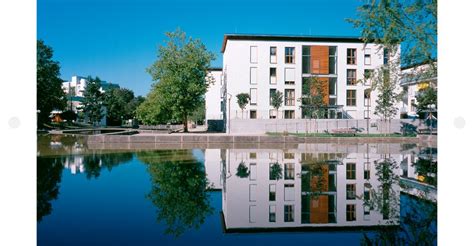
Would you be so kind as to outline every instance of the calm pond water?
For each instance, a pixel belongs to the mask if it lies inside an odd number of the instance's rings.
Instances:
[[[379,244],[398,245],[413,244],[422,245],[436,244],[437,226],[436,222],[437,150],[412,144],[298,144],[292,147],[266,149],[251,146],[237,149],[177,149],[163,150],[141,149],[129,150],[87,145],[82,138],[56,135],[38,138],[37,175],[37,245],[183,245],[187,244],[226,245],[253,245],[257,244],[286,245],[294,243],[311,243],[339,245]]]

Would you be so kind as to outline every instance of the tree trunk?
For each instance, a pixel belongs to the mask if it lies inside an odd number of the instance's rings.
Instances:
[[[184,131],[184,132],[188,132],[188,128],[187,121],[188,118],[187,113],[184,113],[183,119]]]

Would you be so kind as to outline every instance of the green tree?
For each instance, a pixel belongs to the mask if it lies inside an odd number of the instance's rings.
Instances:
[[[191,150],[175,150],[169,151],[142,152],[138,153],[138,158],[146,164],[151,177],[152,187],[148,197],[156,207],[158,221],[164,221],[167,225],[166,233],[177,236],[181,235],[188,229],[193,228],[197,229],[213,211],[210,202],[209,193],[206,192],[209,184],[205,172],[203,163],[197,161],[194,157]]]
[[[160,46],[158,53],[158,60],[150,67],[147,70],[151,75],[154,81],[158,81],[154,88],[160,92],[154,98],[159,100],[153,103],[161,104],[161,108],[167,108],[173,114],[174,118],[179,118],[184,125],[184,132],[188,131],[187,125],[188,117],[200,104],[200,100],[206,92],[209,85],[213,83],[212,77],[207,75],[209,70],[211,61],[215,59],[215,55],[207,50],[203,43],[199,40],[187,37],[185,33],[179,29],[174,32],[165,33],[168,38],[166,46]]]
[[[237,168],[236,172],[236,176],[240,178],[247,178],[250,174],[250,172],[248,168],[245,164],[245,162],[241,161],[243,162],[240,162]]]
[[[281,106],[282,106],[283,102],[283,93],[277,90],[269,96],[271,96],[271,106],[275,108],[277,112],[276,118],[278,118],[278,111]]]
[[[241,110],[242,114],[242,119],[243,117],[243,111],[248,103],[249,103],[250,95],[247,93],[240,93],[236,95],[238,105]]]
[[[179,119],[172,114],[170,108],[166,107],[162,104],[160,99],[161,97],[160,92],[162,87],[157,87],[157,85],[154,85],[155,87],[147,96],[143,102],[139,104],[136,110],[136,115],[139,121],[146,125],[155,125],[160,124],[173,123],[178,122]]]
[[[192,111],[191,117],[190,115],[191,120],[197,124],[203,124],[204,121],[206,116],[205,115],[206,110],[205,107],[205,102],[204,98],[202,98],[200,99],[200,103],[199,105],[193,113]]]
[[[132,109],[127,106],[135,99],[134,94],[131,90],[124,88],[111,88],[113,89],[106,90],[104,96],[104,103],[107,108],[107,125],[120,125],[123,118],[124,119],[128,119],[133,118],[134,114]]]
[[[437,107],[437,90],[431,87],[428,87],[428,88],[420,92],[416,97],[417,103],[415,104],[417,112],[417,113],[420,117],[421,118],[426,118],[426,114],[429,110],[433,110],[436,111]],[[434,109],[430,109],[428,105],[434,105],[435,107]]]
[[[397,88],[401,81],[400,74],[400,65],[413,65],[422,62],[429,64],[428,69],[415,69],[412,75],[419,78],[428,77],[436,77],[437,71],[437,64],[434,59],[437,47],[437,0],[420,0],[414,1],[392,0],[372,0],[358,8],[356,19],[349,19],[348,21],[354,24],[354,27],[360,29],[362,38],[365,43],[375,43],[379,45],[379,49],[383,49],[384,57],[384,65],[374,70],[374,73],[363,80],[369,80],[372,84],[372,90],[377,90],[381,93],[377,101],[378,107],[375,112],[385,120],[390,120],[396,113],[394,110],[393,105],[401,99],[400,94],[396,92]],[[400,44],[404,48],[400,56]]]
[[[307,115],[311,118],[315,117],[316,118],[325,118],[325,114],[326,110],[327,102],[325,102],[325,97],[326,99],[328,93],[327,90],[327,85],[324,81],[319,79],[315,77],[310,77],[305,84],[304,82],[302,87],[304,97],[302,99],[302,107]]]
[[[89,122],[95,125],[101,120],[104,115],[103,107],[104,101],[104,94],[100,91],[101,85],[101,81],[99,77],[92,78],[91,76],[87,76],[87,82],[86,87],[84,93],[84,97],[81,108],[88,117],[89,118]]]
[[[42,40],[38,40],[37,43],[37,110],[39,111],[38,116],[38,126],[40,127],[44,123],[49,122],[49,116],[52,110],[56,109],[59,110],[63,110],[66,106],[66,99],[65,94],[61,87],[62,81],[60,78],[60,64],[56,61],[52,60],[53,54],[53,49],[45,44]]]
[[[274,163],[270,163],[270,167],[269,178],[271,180],[278,180],[282,178],[283,177],[282,172],[283,170],[280,163],[276,162]]]

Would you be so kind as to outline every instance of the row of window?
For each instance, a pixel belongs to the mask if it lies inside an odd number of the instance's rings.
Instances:
[[[285,89],[284,92],[284,105],[287,106],[295,106],[296,99],[295,94],[295,89]],[[250,91],[250,105],[257,105],[257,88],[251,88]],[[270,106],[272,102],[272,95],[276,93],[276,89],[270,89],[269,100]],[[255,113],[257,112],[254,109]]]
[[[356,163],[347,163],[346,166],[346,179],[351,180],[357,179],[356,178]],[[370,162],[366,162],[365,164],[364,162],[364,179],[370,179]]]
[[[294,180],[295,176],[295,164],[293,163],[285,163],[284,166],[284,179],[287,180]],[[269,168],[269,179],[272,180],[277,180],[281,178],[282,177],[278,176],[282,174],[278,173],[278,168],[272,166],[276,164],[274,163],[270,163]],[[257,176],[257,172],[256,163],[250,163],[249,178],[251,180],[256,180]]]
[[[283,110],[283,115],[284,119],[295,119],[295,110]],[[270,109],[268,112],[269,118],[272,119],[276,119],[277,115],[277,111],[274,109]],[[250,119],[257,119],[258,116],[257,111],[258,110],[249,110],[250,115]]]
[[[293,68],[285,68],[284,71],[284,80],[286,85],[294,85],[295,83],[295,69]],[[250,84],[254,85],[258,84],[258,72],[257,67],[250,67]],[[270,67],[269,76],[269,84],[276,85],[277,83],[277,68],[275,67]]]
[[[293,204],[287,204],[289,205],[284,205],[284,222],[294,222],[295,220],[295,209]],[[347,204],[346,207],[346,221],[356,221],[356,204]],[[252,223],[256,223],[256,205],[250,205],[249,208],[249,222]],[[269,205],[269,222],[276,222],[276,205]],[[364,219],[369,219],[366,216],[370,215],[370,207],[366,206],[364,206]]]
[[[347,85],[356,85],[357,83],[357,70],[355,69],[347,69],[346,77],[347,81]],[[364,69],[364,79],[367,80],[369,79],[373,72],[373,69]],[[368,85],[368,83],[365,83],[365,85]]]
[[[285,47],[285,64],[295,64],[295,47]],[[357,48],[347,48],[347,65],[357,65]],[[250,46],[250,63],[258,63],[258,50],[257,46]],[[270,64],[277,64],[277,46],[270,46]],[[364,52],[364,65],[371,65],[371,49],[365,47]],[[310,56],[309,46],[303,46],[303,59]],[[336,55],[336,47],[331,46],[330,54],[331,54],[330,58],[335,57]],[[384,51],[384,62],[386,56]],[[335,64],[335,59],[334,62]]]
[[[357,65],[357,49],[355,48],[348,48],[347,51],[347,64],[350,65]],[[364,65],[371,65],[371,49],[367,48],[365,48],[364,51]]]

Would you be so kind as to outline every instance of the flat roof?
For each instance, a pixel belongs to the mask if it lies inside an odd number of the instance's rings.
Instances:
[[[365,43],[361,37],[349,36],[319,36],[297,35],[279,35],[257,34],[224,34],[224,38],[222,46],[221,53],[225,52],[227,40],[254,40],[277,41],[289,41],[310,42],[334,42],[357,43]]]

